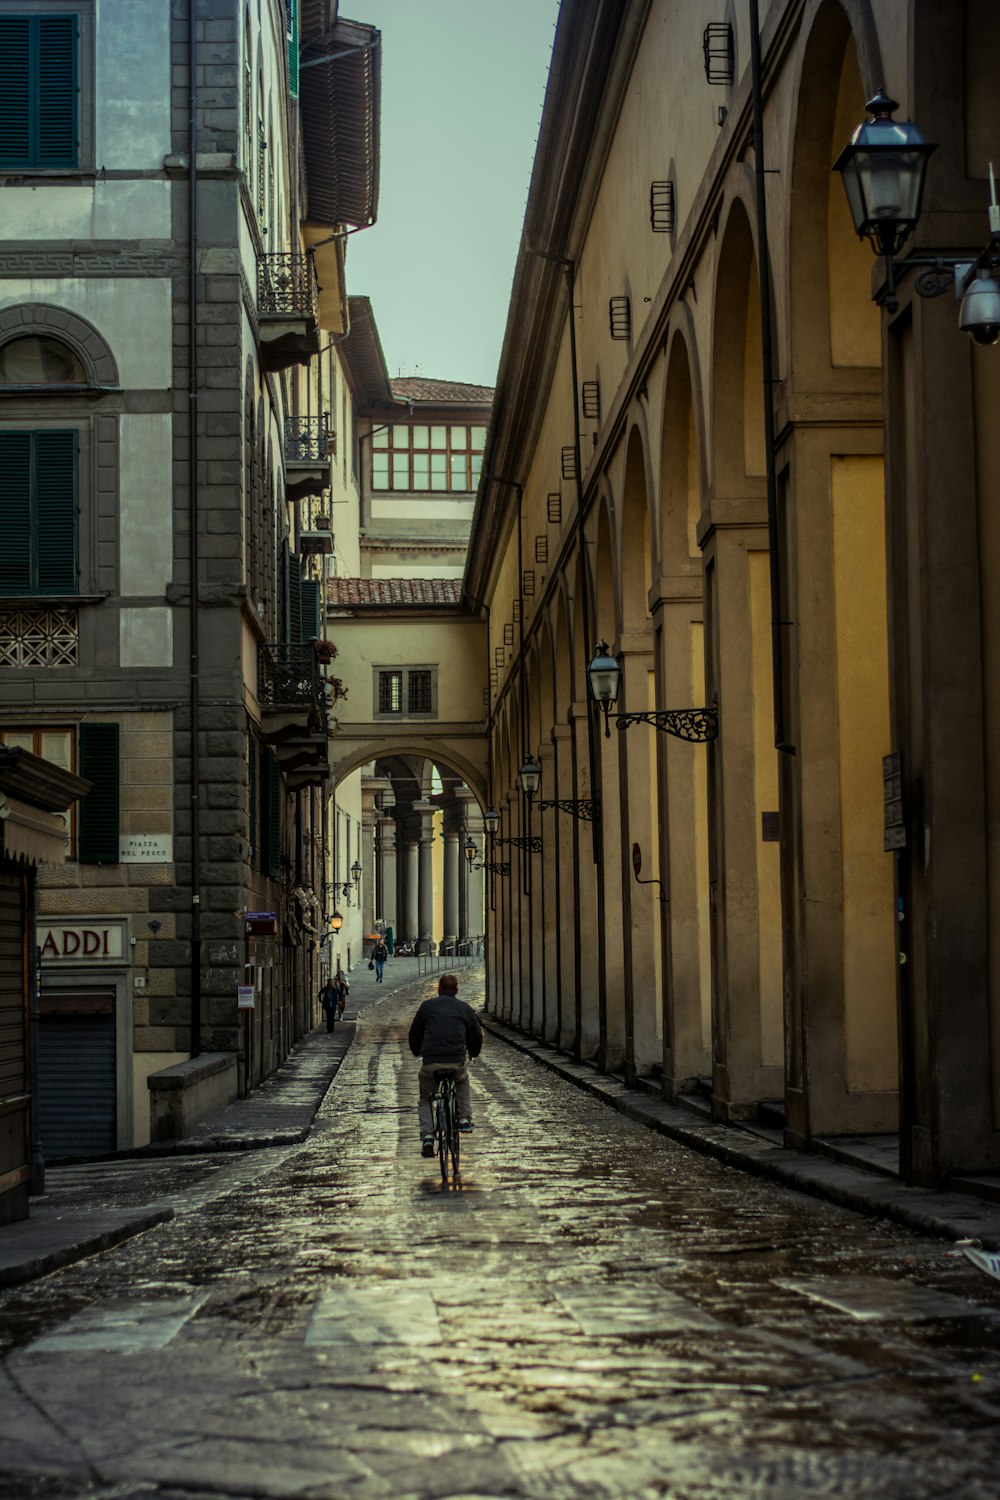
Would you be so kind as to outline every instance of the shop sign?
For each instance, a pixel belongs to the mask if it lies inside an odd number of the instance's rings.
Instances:
[[[166,834],[137,834],[119,837],[119,863],[171,863],[173,859],[173,844],[172,835]]]
[[[43,963],[63,962],[96,964],[123,961],[127,945],[126,924],[123,920],[94,920],[56,922],[40,921],[37,925],[37,940]]]
[[[246,934],[250,937],[268,937],[277,935],[277,913],[265,911],[246,911]]]

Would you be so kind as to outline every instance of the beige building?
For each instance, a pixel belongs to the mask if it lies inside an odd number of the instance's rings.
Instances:
[[[998,354],[961,333],[947,256],[975,260],[987,240],[988,161],[1000,158],[995,82],[1000,16],[987,2],[761,0],[760,112],[755,111],[749,5],[679,6],[667,0],[565,0],[561,10],[471,543],[465,596],[489,624],[491,799],[514,846],[511,878],[496,877],[490,967],[493,1009],[539,1035],[726,1120],[769,1113],[795,1144],[899,1133],[901,1171],[922,1184],[1000,1168],[1000,969],[995,830],[1000,752],[991,665],[1000,647],[995,584]],[[934,143],[918,225],[900,253],[921,258],[885,300],[885,266],[856,235],[835,161],[881,87]],[[603,636],[623,669],[615,712],[661,717],[601,722],[588,702],[587,665]],[[532,806],[517,788],[524,755],[540,760],[542,787]],[[771,291],[762,321],[760,264],[765,253]]]

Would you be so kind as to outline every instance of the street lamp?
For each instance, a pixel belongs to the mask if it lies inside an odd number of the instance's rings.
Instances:
[[[334,934],[339,933],[343,925],[344,918],[338,910],[335,910],[329,920],[329,924],[331,929]]]
[[[499,826],[501,816],[499,811],[490,805],[483,814],[483,821],[486,827],[487,832],[490,838],[494,838]]]
[[[475,844],[471,837],[468,837],[464,845],[464,854],[468,865],[471,868],[478,852]]]
[[[692,743],[713,741],[718,738],[718,710],[713,707],[694,708],[681,710],[670,709],[611,714],[611,709],[617,701],[622,675],[622,667],[618,658],[612,656],[606,642],[601,640],[596,647],[594,655],[587,668],[592,697],[604,713],[606,738],[610,738],[610,720],[613,716],[619,730],[624,731],[634,723],[642,722],[650,724],[655,728]]]
[[[539,789],[541,777],[541,765],[529,753],[519,769],[518,776],[521,789],[530,805],[535,795]]]
[[[915,284],[916,293],[925,298],[938,296],[952,284],[961,304],[959,327],[979,343],[987,346],[1000,341],[1000,281],[994,273],[1000,268],[1000,215],[992,163],[990,167],[989,242],[978,255],[908,255],[900,261],[896,258],[919,221],[922,195],[928,160],[937,147],[927,142],[913,122],[898,122],[891,118],[898,105],[881,90],[864,108],[874,117],[860,125],[832,167],[841,174],[855,230],[860,238],[867,238],[886,263],[885,286],[874,297],[892,313],[899,309],[895,289],[897,275],[919,269]]]
[[[362,874],[362,867],[359,861],[355,860],[351,867],[350,873],[356,886],[359,885]]]
[[[622,672],[621,665],[617,657],[611,655],[607,643],[602,640],[597,644],[594,655],[587,668],[587,672],[592,697],[600,706],[604,714],[605,724],[605,737],[610,738],[609,718],[610,710],[617,700]]]
[[[843,149],[832,168],[841,174],[855,229],[860,238],[868,238],[876,252],[890,260],[898,254],[918,222],[927,162],[937,146],[927,143],[913,122],[892,120],[892,113],[900,106],[880,90],[864,107],[873,117],[857,127],[848,146]]]

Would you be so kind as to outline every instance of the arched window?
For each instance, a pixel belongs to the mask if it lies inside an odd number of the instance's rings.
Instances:
[[[89,383],[82,361],[68,345],[54,338],[32,335],[11,340],[0,347],[0,385],[29,386],[85,386]]]

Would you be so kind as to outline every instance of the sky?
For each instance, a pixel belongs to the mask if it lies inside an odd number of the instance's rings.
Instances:
[[[350,237],[347,266],[348,292],[370,297],[391,378],[402,374],[491,385],[495,382],[550,58],[559,0],[349,0],[340,13],[379,28],[382,33],[381,169],[378,217],[375,226]]]

